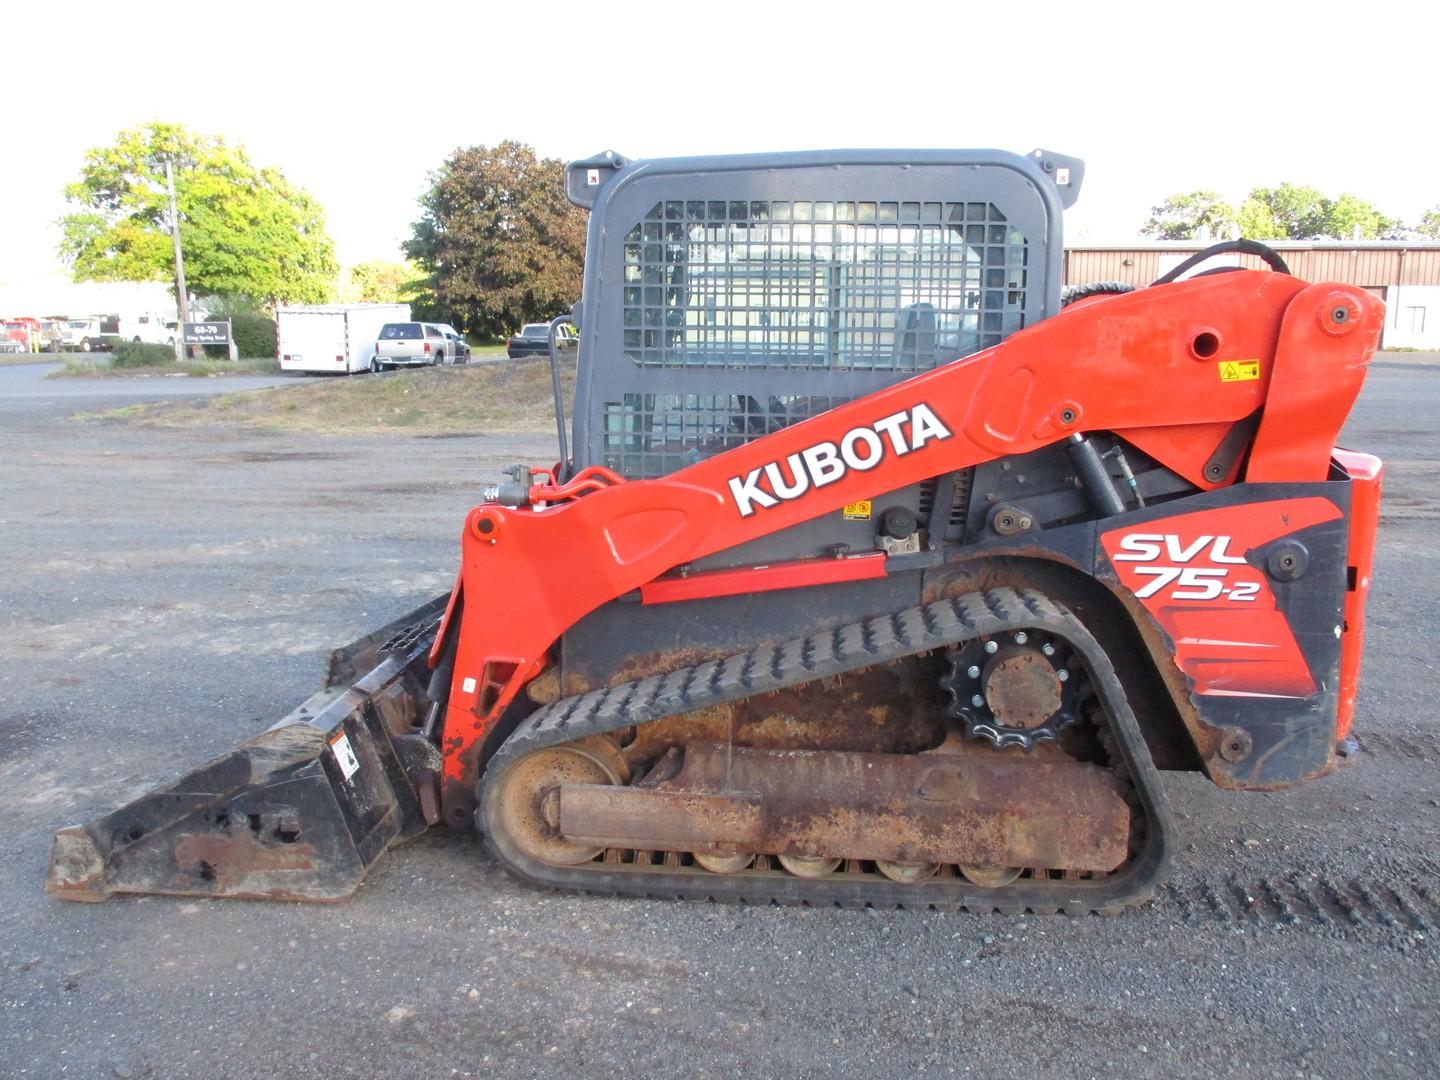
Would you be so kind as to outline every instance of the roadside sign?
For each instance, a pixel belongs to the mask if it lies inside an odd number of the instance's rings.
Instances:
[[[188,322],[183,323],[183,344],[188,345],[228,345],[231,339],[229,319],[224,321]]]

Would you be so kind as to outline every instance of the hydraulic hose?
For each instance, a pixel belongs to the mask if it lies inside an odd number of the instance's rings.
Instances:
[[[1216,255],[1230,253],[1248,254],[1260,258],[1275,271],[1289,275],[1290,269],[1281,256],[1268,246],[1252,240],[1239,239],[1224,241],[1211,246],[1197,253],[1154,281],[1151,285],[1158,285],[1170,283],[1178,279],[1190,270]]]

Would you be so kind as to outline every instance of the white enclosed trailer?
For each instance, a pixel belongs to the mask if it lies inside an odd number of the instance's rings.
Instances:
[[[276,310],[278,353],[282,370],[321,373],[347,373],[369,369],[381,327],[387,322],[406,322],[411,320],[409,304],[382,304],[358,303],[280,307]]]

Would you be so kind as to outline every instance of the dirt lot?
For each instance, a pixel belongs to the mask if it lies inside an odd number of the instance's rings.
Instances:
[[[1226,795],[1193,776],[1166,777],[1185,837],[1170,886],[1148,907],[1118,918],[1046,919],[613,901],[537,892],[509,880],[470,837],[435,832],[388,855],[355,899],[338,907],[125,898],[95,907],[51,901],[40,890],[52,829],[102,812],[257,731],[315,688],[325,651],[443,591],[453,574],[460,517],[505,462],[553,458],[550,437],[280,434],[252,428],[71,422],[65,418],[187,388],[20,380],[27,368],[0,369],[0,560],[0,939],[0,1076],[23,1077],[719,1076],[1325,1077],[1433,1077],[1440,1072],[1440,743],[1434,713],[1436,610],[1440,609],[1439,372],[1420,357],[1377,363],[1347,438],[1389,459],[1387,499],[1358,729],[1369,750],[1353,768],[1289,794]]]

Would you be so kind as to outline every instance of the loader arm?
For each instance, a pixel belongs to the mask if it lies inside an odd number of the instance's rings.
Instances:
[[[1237,271],[1090,301],[1012,336],[1000,345],[921,374],[659,479],[627,482],[597,469],[572,489],[537,484],[521,506],[479,505],[465,519],[458,589],[463,595],[453,677],[442,729],[444,818],[462,825],[474,814],[476,779],[504,733],[504,718],[522,687],[544,669],[553,644],[590,611],[639,589],[642,602],[656,602],[697,560],[903,486],[1098,430],[1122,435],[1204,491],[1240,483],[1321,481],[1329,474],[1336,436],[1360,389],[1383,324],[1383,304],[1356,287],[1307,284],[1286,274]],[[804,560],[685,586],[689,596],[873,577],[885,572],[886,555],[840,553],[832,560]],[[1236,431],[1250,444],[1248,456],[1233,444]]]

